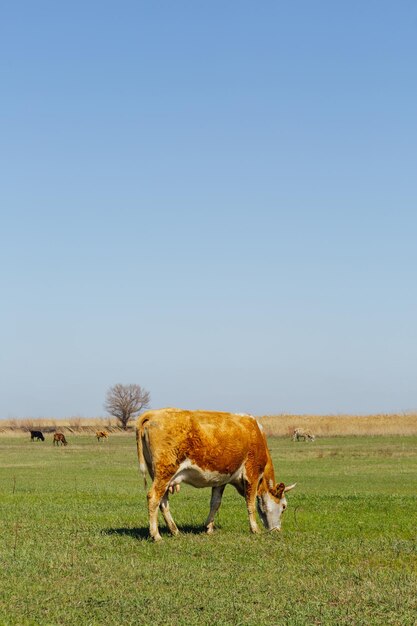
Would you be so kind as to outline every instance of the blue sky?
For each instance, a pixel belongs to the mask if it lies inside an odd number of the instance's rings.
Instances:
[[[151,392],[153,407],[172,406],[266,413],[403,411],[417,409],[417,303],[416,286],[417,6],[411,2],[323,2],[92,2],[17,2],[2,6],[0,19],[1,97],[0,273],[2,302],[0,309],[0,417],[101,415],[107,387],[116,383],[139,383]]]

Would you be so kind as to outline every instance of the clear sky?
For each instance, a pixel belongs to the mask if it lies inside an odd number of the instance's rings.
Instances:
[[[206,408],[260,414],[286,412],[369,412],[417,409],[417,5],[411,1],[217,1],[20,1],[3,3],[0,13],[1,96],[0,101],[1,184],[0,189],[0,417],[101,415],[107,387],[116,383],[139,383],[152,393],[152,407]]]

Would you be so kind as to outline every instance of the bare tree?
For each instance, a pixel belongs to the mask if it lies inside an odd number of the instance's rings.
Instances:
[[[138,385],[134,384],[128,385],[116,384],[109,389],[106,396],[106,400],[104,406],[107,412],[118,420],[123,430],[127,430],[128,422],[135,416],[139,414],[141,410],[149,407],[150,397],[150,393]]]

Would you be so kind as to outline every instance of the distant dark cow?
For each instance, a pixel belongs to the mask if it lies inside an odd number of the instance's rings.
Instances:
[[[30,433],[31,437],[31,441],[34,441],[35,439],[39,441],[44,441],[45,439],[43,434],[41,431],[31,430]]]
[[[108,439],[108,433],[105,431],[96,431],[96,435],[98,442],[103,438],[104,439]]]
[[[59,446],[60,444],[65,446],[69,444],[68,443],[63,433],[57,432],[54,435],[53,440],[53,444]]]

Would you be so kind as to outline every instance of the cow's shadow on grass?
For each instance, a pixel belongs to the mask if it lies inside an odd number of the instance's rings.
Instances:
[[[150,539],[149,528],[147,527],[138,527],[132,528],[128,527],[114,528],[107,528],[102,530],[102,533],[106,535],[111,535],[128,536],[136,540]],[[206,527],[202,525],[183,525],[178,527],[180,534],[193,534],[197,535],[206,534]],[[161,536],[172,536],[167,527],[162,526],[159,529]]]

